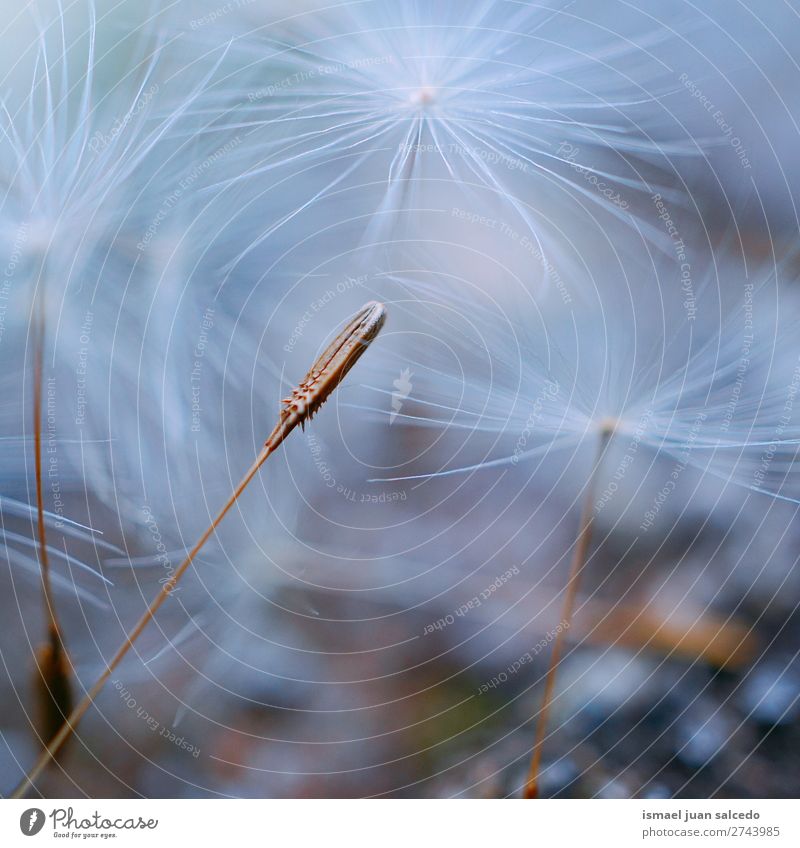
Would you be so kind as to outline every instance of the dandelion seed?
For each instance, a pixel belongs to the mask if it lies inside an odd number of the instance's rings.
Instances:
[[[495,453],[472,463],[423,474],[382,479],[425,479],[526,465],[592,444],[597,454],[582,492],[583,506],[562,604],[562,622],[571,623],[581,576],[588,560],[594,524],[642,453],[672,462],[667,478],[673,488],[686,467],[776,498],[798,502],[796,457],[800,446],[800,360],[797,353],[798,299],[779,286],[784,267],[770,268],[722,289],[711,276],[697,290],[691,314],[686,311],[676,267],[660,268],[653,288],[632,292],[630,305],[614,297],[612,285],[603,291],[596,310],[547,308],[531,301],[480,302],[460,292],[462,322],[451,320],[446,337],[450,347],[458,346],[461,368],[470,380],[453,384],[453,395],[438,363],[416,363],[417,405],[428,403],[430,417],[406,422],[447,430],[462,426],[470,439],[485,433]],[[553,643],[524,796],[537,797],[541,758],[566,627]],[[426,300],[450,311],[457,300],[450,291],[419,284]],[[625,452],[617,467],[610,469],[606,457],[613,446]],[[503,453],[501,445],[509,438],[517,440],[512,452]],[[648,513],[641,507],[643,527]]]
[[[797,502],[795,455],[800,439],[797,339],[800,303],[783,281],[787,266],[756,269],[747,275],[734,263],[725,268],[726,288],[709,275],[697,285],[695,313],[689,317],[684,309],[678,270],[674,265],[658,266],[653,277],[622,297],[625,290],[601,279],[596,302],[565,307],[507,293],[492,297],[455,287],[446,280],[405,282],[427,304],[418,311],[419,320],[442,327],[446,340],[457,353],[466,381],[447,379],[448,363],[435,358],[416,363],[414,399],[431,410],[411,425],[464,431],[470,441],[485,435],[492,447],[473,463],[441,468],[417,475],[376,478],[376,482],[466,474],[485,469],[520,467],[557,451],[578,451],[584,445],[596,447],[598,435],[613,430],[615,441],[632,441],[637,449],[666,457],[745,488]],[[389,383],[396,361],[381,368],[381,382]],[[439,309],[450,318],[446,324],[437,318]]]
[[[14,65],[20,84],[0,93],[0,244],[12,250],[3,278],[3,341],[20,349],[1,374],[3,395],[23,403],[8,402],[2,411],[4,433],[25,441],[30,431],[30,361],[22,352],[42,353],[46,380],[59,388],[49,412],[52,430],[58,434],[58,480],[66,505],[75,481],[83,492],[109,503],[116,478],[136,474],[118,467],[128,459],[139,469],[156,467],[155,462],[141,462],[132,447],[157,415],[165,399],[156,380],[163,369],[164,336],[171,329],[167,322],[148,318],[162,305],[156,301],[158,240],[153,231],[164,237],[185,222],[183,209],[165,222],[174,201],[189,207],[215,150],[190,134],[189,108],[203,92],[216,62],[170,74],[174,48],[148,26],[127,34],[114,48],[103,52],[108,15],[99,15],[91,2],[77,19],[57,2],[54,15],[41,15],[37,3],[29,6],[36,30],[34,41]],[[2,445],[2,468],[5,478],[33,479],[29,451],[8,450]],[[114,394],[127,398],[143,393],[142,416],[125,415],[117,427],[102,415],[104,396],[109,410],[119,409]],[[158,364],[146,368],[153,381],[142,381],[134,353],[142,348],[143,326],[150,326],[149,346],[159,350]],[[38,324],[48,327],[34,339],[30,329]],[[114,438],[127,447],[112,454]],[[184,278],[179,269],[169,269],[174,276]],[[118,461],[110,470],[109,455]]]
[[[54,22],[37,21],[36,59],[26,97],[17,103],[8,98],[0,102],[0,185],[5,190],[0,212],[0,230],[8,242],[19,236],[20,222],[24,224],[17,263],[26,266],[34,284],[41,278],[46,282],[48,307],[58,319],[69,283],[76,290],[82,285],[87,265],[108,263],[108,247],[130,223],[130,215],[143,216],[138,226],[146,226],[148,213],[153,214],[141,189],[158,169],[165,178],[163,158],[156,153],[165,136],[177,126],[204,85],[202,80],[188,94],[184,88],[181,101],[161,105],[170,116],[154,120],[155,105],[170,96],[159,84],[156,72],[162,57],[158,47],[136,60],[121,91],[130,92],[130,101],[113,98],[97,83],[98,70],[106,71],[110,57],[97,55],[97,23],[94,5],[89,4],[86,34],[70,40],[63,14]],[[51,270],[39,267],[45,260],[51,264]]]
[[[327,195],[346,200],[351,213],[369,217],[367,239],[377,243],[397,235],[399,223],[411,228],[419,211],[445,207],[455,200],[484,214],[516,217],[545,255],[561,253],[556,221],[572,222],[577,208],[602,217],[606,227],[618,220],[626,230],[636,227],[661,243],[664,235],[633,211],[633,199],[655,188],[642,174],[642,161],[654,162],[662,173],[674,171],[673,157],[701,152],[660,101],[677,85],[667,67],[652,52],[667,36],[662,32],[614,32],[570,8],[574,4],[535,5],[492,0],[471,5],[443,2],[405,6],[389,0],[371,0],[293,16],[282,39],[266,36],[262,27],[249,34],[232,30],[232,48],[223,79],[203,102],[203,115],[219,115],[210,132],[235,129],[246,134],[247,140],[236,152],[240,171],[233,179],[239,188],[265,193],[290,176],[292,203],[240,253],[237,262],[300,213],[307,217]],[[268,188],[254,178],[270,175]]]

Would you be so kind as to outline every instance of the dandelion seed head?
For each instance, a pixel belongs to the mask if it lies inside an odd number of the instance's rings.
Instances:
[[[156,308],[171,297],[172,318],[182,290],[172,291],[187,268],[176,233],[185,239],[187,223],[199,206],[195,193],[213,160],[219,141],[210,150],[188,137],[187,111],[203,90],[209,67],[188,70],[173,81],[162,37],[149,27],[129,33],[110,50],[102,48],[106,35],[91,3],[77,15],[65,16],[59,4],[53,4],[49,18],[31,6],[36,31],[30,49],[23,49],[15,67],[21,83],[0,101],[0,231],[7,261],[5,294],[14,305],[5,316],[6,344],[13,338],[22,352],[2,376],[9,400],[3,410],[4,434],[25,443],[30,427],[30,348],[25,348],[33,308],[41,304],[45,318],[45,376],[53,381],[52,426],[59,439],[59,482],[66,488],[86,474],[87,489],[105,498],[114,490],[115,474],[134,475],[142,456],[132,450],[142,431],[153,432],[168,400],[163,386],[175,386],[174,375],[158,385],[163,359],[153,359],[141,347],[145,327],[151,347],[164,351],[173,326]],[[141,418],[125,417],[117,427],[112,425],[119,407],[111,401],[104,416],[100,399],[119,391],[122,397],[142,396]],[[3,446],[3,471],[9,479],[24,479],[30,468],[24,453]],[[162,435],[178,439],[177,426],[168,415]],[[131,447],[111,453],[110,445],[116,438]],[[206,291],[196,299],[205,309],[210,299]],[[124,50],[126,60],[121,70],[117,54]]]
[[[604,435],[644,453],[755,491],[796,500],[800,493],[793,467],[800,440],[800,406],[796,402],[800,378],[797,349],[798,300],[784,278],[792,273],[787,265],[745,270],[737,262],[723,263],[724,270],[697,282],[695,312],[687,313],[675,265],[664,261],[648,288],[643,272],[637,290],[638,305],[629,312],[608,281],[601,288],[607,298],[593,309],[565,308],[524,298],[491,297],[463,287],[456,298],[441,278],[434,285],[408,279],[408,287],[426,298],[417,309],[421,326],[443,328],[449,353],[439,357],[439,347],[428,348],[429,360],[414,355],[416,413],[403,419],[406,425],[446,434],[461,462],[445,461],[442,467],[421,472],[420,478],[476,473],[482,469],[538,468],[543,458],[560,451],[569,456]],[[388,366],[375,382],[387,384],[390,372]]]
[[[409,98],[409,101],[413,107],[423,110],[430,108],[437,102],[437,92],[432,86],[423,86],[412,93]]]
[[[240,31],[234,18],[220,23],[231,32],[231,49],[221,79],[203,103],[204,113],[218,115],[209,131],[240,128],[248,137],[235,155],[239,172],[230,179],[240,192],[256,196],[291,175],[293,190],[285,205],[239,255],[239,260],[260,246],[298,216],[307,221],[323,220],[325,197],[336,197],[365,222],[365,240],[382,243],[396,235],[402,217],[403,234],[420,237],[424,225],[414,228],[416,212],[447,203],[514,221],[545,255],[559,255],[558,226],[575,224],[576,205],[597,230],[633,231],[661,243],[664,235],[635,209],[662,176],[674,173],[676,158],[703,152],[660,102],[672,81],[651,47],[663,47],[664,32],[612,30],[566,3],[532,5],[490,0],[465,8],[450,1],[408,6],[378,0],[292,16],[281,39],[269,39],[263,30]],[[198,49],[211,44],[206,33],[196,34]]]

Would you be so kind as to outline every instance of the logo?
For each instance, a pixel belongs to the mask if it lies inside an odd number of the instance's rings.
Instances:
[[[41,809],[35,808],[30,808],[22,813],[20,820],[20,828],[23,834],[30,836],[38,834],[44,825],[45,821],[45,814]]]
[[[391,399],[391,405],[392,409],[389,422],[391,426],[403,407],[403,401],[409,397],[413,387],[410,379],[413,374],[407,367],[401,371],[399,378],[393,381],[393,385],[396,391],[392,392]]]

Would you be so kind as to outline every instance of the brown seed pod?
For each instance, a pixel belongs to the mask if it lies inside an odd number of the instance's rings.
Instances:
[[[40,740],[45,747],[59,730],[72,709],[73,703],[70,663],[58,632],[51,630],[46,641],[37,652],[36,660],[37,664],[34,674],[35,701],[37,706],[37,720],[36,729]]]

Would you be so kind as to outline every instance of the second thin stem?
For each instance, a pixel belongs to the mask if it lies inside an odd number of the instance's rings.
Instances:
[[[597,479],[606,447],[614,431],[613,421],[602,426],[594,465],[586,489],[581,514],[578,534],[572,559],[562,607],[561,627],[555,639],[546,676],[542,704],[537,721],[535,738],[529,771],[523,794],[526,799],[536,799],[539,795],[539,776],[543,746],[546,736],[549,713],[551,707],[558,668],[563,650],[565,635],[571,624],[583,569],[586,563],[592,536],[594,517],[594,495]]]

